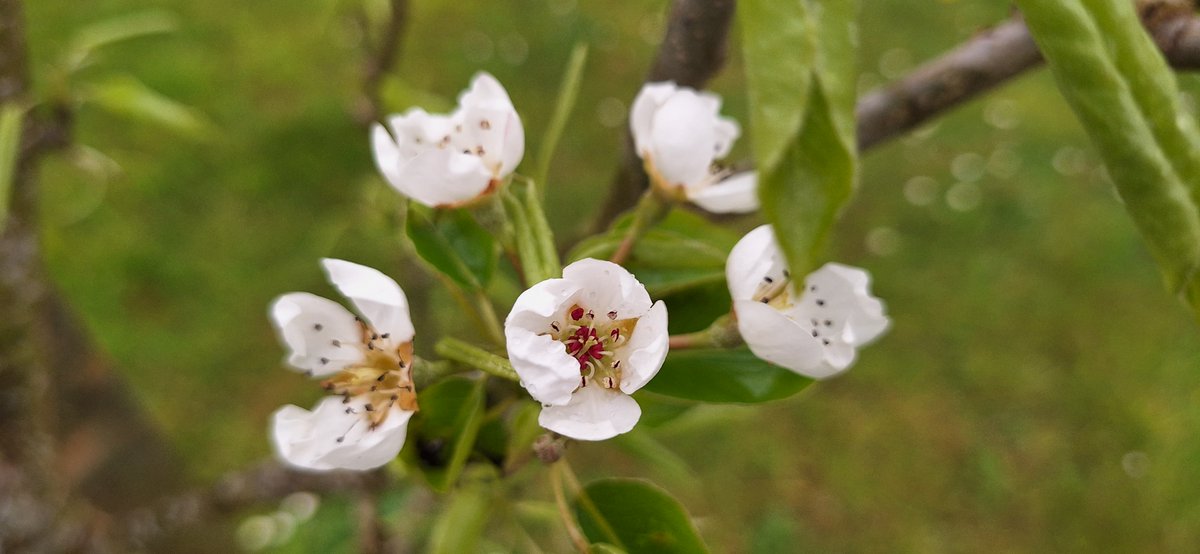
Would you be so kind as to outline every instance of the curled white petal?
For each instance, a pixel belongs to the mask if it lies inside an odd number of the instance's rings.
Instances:
[[[608,439],[630,431],[640,418],[641,412],[640,406],[630,396],[614,389],[607,389],[593,384],[579,389],[566,405],[544,407],[539,416],[539,424],[543,427],[560,434],[577,440],[596,441]]]
[[[404,343],[411,341],[414,335],[414,329],[411,321],[408,301],[401,287],[392,279],[376,269],[343,260],[326,258],[321,261],[331,283],[344,295],[348,298],[379,334],[388,334],[393,341]]]
[[[279,296],[270,307],[270,315],[280,340],[288,351],[286,363],[292,367],[319,377],[335,373],[349,364],[362,360],[361,351],[352,346],[360,341],[361,333],[352,314],[336,302],[305,292],[294,292]]]
[[[708,176],[717,148],[717,136],[715,125],[717,119],[716,108],[720,105],[690,89],[681,89],[661,105],[655,113],[652,121],[650,157],[655,169],[668,185],[689,188],[701,183]]]
[[[690,189],[686,192],[688,200],[705,210],[712,213],[747,213],[755,211],[760,207],[757,190],[757,172],[742,172],[702,188]]]
[[[752,300],[735,300],[734,305],[739,332],[753,353],[761,359],[813,378],[827,377],[830,373],[823,367],[824,351],[821,341],[811,336],[810,332],[771,306]]]
[[[778,247],[770,225],[761,225],[748,233],[735,245],[727,259],[726,276],[731,295],[734,300],[745,299],[753,299],[754,294],[763,283],[765,277],[776,278],[783,278],[783,271],[785,267],[785,261]]]
[[[534,285],[519,296],[505,322],[506,343],[510,361],[521,379],[521,383],[533,397],[543,404],[562,405],[570,401],[572,391],[579,386],[580,376],[578,362],[565,351],[562,343],[545,334],[556,314],[561,314],[569,306],[579,289],[578,285],[563,279],[551,279]]]
[[[404,445],[408,421],[413,413],[393,406],[385,421],[373,430],[362,415],[364,400],[353,400],[344,404],[342,397],[324,397],[311,412],[290,404],[281,408],[272,415],[272,442],[279,457],[285,462],[296,467],[315,470],[347,469],[352,470],[366,470],[381,466],[395,458]]]
[[[657,301],[647,313],[640,318],[624,350],[625,361],[619,388],[626,394],[632,394],[643,386],[658,373],[665,360],[668,350],[669,336],[667,326],[667,311],[663,301]]]
[[[650,296],[644,286],[627,270],[619,265],[608,261],[585,258],[568,265],[563,270],[563,279],[576,285],[579,290],[576,297],[576,302],[594,309],[617,312],[617,319],[641,317],[649,310],[652,304]]]
[[[740,240],[731,252],[726,265],[726,274],[740,333],[756,356],[813,378],[826,378],[848,369],[857,358],[857,350],[882,334],[889,325],[882,302],[870,294],[870,275],[861,269],[834,263],[829,263],[807,276],[802,287],[794,286],[784,272],[785,262],[769,224],[753,230]]]
[[[653,147],[652,133],[654,116],[660,106],[679,89],[673,82],[656,82],[644,85],[635,98],[631,108],[630,119],[630,130],[635,141],[635,145],[639,153],[643,153],[651,151]]]
[[[390,131],[379,125],[373,126],[371,140],[377,167],[390,185],[398,191],[423,204],[431,206],[450,206],[465,203],[487,192],[492,183],[509,175],[522,160],[524,152],[524,134],[520,119],[502,85],[489,74],[481,73],[474,77],[469,88],[459,97],[459,108],[450,115],[431,115],[418,108],[388,119]]]

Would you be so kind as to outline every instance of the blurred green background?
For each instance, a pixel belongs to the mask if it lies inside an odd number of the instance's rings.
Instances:
[[[570,455],[581,476],[633,475],[653,478],[686,502],[714,552],[1192,551],[1200,541],[1200,342],[1188,312],[1164,291],[1154,266],[1082,133],[1046,72],[1038,71],[864,157],[859,195],[838,227],[829,258],[869,268],[895,322],[890,333],[865,351],[854,370],[788,400],[758,407],[705,407],[647,433],[680,454],[674,463],[650,464],[632,440],[579,446]],[[294,289],[330,294],[315,261],[328,254],[374,265],[397,277],[409,292],[418,321],[418,350],[427,352],[439,329],[471,335],[398,240],[393,217],[399,202],[374,174],[365,132],[351,117],[360,92],[364,50],[352,0],[166,1],[96,0],[89,2],[27,2],[29,40],[41,92],[52,95],[61,85],[53,71],[75,32],[88,24],[154,7],[178,17],[178,31],[114,45],[72,87],[126,74],[194,109],[206,123],[187,132],[85,105],[79,111],[76,152],[48,162],[42,179],[46,252],[55,278],[201,482],[267,455],[266,417],[284,402],[305,405],[321,394],[309,381],[286,371],[264,310],[273,296]],[[562,242],[581,236],[603,199],[618,159],[626,112],[662,34],[666,2],[546,0],[476,3],[416,0],[397,72],[407,91],[392,98],[454,98],[477,69],[491,71],[507,86],[530,136],[527,163],[551,112],[561,70],[577,40],[591,45],[581,96],[550,173],[549,214]],[[864,2],[861,23],[861,90],[882,84],[1010,14],[1004,2]],[[334,499],[273,551],[354,550],[349,511]],[[726,98],[725,113],[747,122],[736,31],[729,66],[711,86]],[[415,493],[395,500],[405,530],[438,503]],[[520,496],[545,501],[544,480],[536,477]],[[1200,80],[1182,76],[1185,91],[1200,92]],[[523,550],[499,537],[495,551]],[[733,158],[749,158],[744,138]]]

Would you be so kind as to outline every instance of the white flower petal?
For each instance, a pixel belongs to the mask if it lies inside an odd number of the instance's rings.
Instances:
[[[550,279],[534,285],[519,296],[505,322],[506,345],[510,361],[521,378],[521,383],[535,399],[544,404],[563,405],[570,401],[571,393],[580,385],[580,374],[578,361],[567,353],[563,344],[544,333],[549,333],[551,323],[569,307],[579,289],[578,285],[564,279]]]
[[[687,196],[689,200],[701,208],[712,213],[747,213],[759,209],[759,202],[757,192],[757,172],[750,171],[736,174],[726,179],[705,187],[688,191]]]
[[[432,207],[454,206],[472,200],[485,192],[492,179],[492,173],[478,156],[463,153],[447,147],[427,149],[411,159],[401,164],[399,171],[402,176],[400,180],[391,183],[398,191],[423,204]]]
[[[525,145],[522,123],[504,87],[491,75],[485,72],[479,72],[473,79],[470,87],[460,98],[460,113],[464,120],[464,127],[475,132],[477,137],[484,137],[488,139],[476,141],[485,147],[487,166],[496,168],[498,178],[507,176],[518,166],[523,157]],[[480,122],[486,119],[488,123],[485,130]]]
[[[735,245],[727,259],[726,276],[731,296],[735,300],[757,300],[754,295],[764,283],[764,278],[782,279],[786,263],[778,247],[770,225],[762,225],[749,232]]]
[[[407,423],[413,413],[392,407],[387,419],[378,427],[372,430],[362,414],[364,401],[355,399],[346,405],[341,397],[324,397],[311,412],[293,405],[283,406],[272,415],[272,438],[275,449],[280,458],[288,464],[305,469],[322,470],[338,469],[365,470],[381,466],[396,457],[405,442]]]
[[[632,394],[643,386],[657,374],[666,358],[669,340],[666,304],[658,300],[648,312],[639,319],[630,339],[623,348],[624,358],[620,383],[620,389],[627,394]]]
[[[393,341],[402,344],[411,341],[414,335],[414,330],[410,317],[408,301],[403,291],[395,281],[376,269],[343,260],[325,258],[321,261],[331,283],[345,296],[346,296],[379,334],[388,334]]]
[[[717,115],[712,101],[703,97],[690,89],[681,89],[660,106],[654,115],[651,134],[652,148],[650,148],[651,161],[659,174],[667,181],[666,185],[690,187],[702,183],[707,177],[716,152],[717,136],[714,123]]]
[[[289,365],[318,377],[335,373],[351,363],[360,361],[362,357],[361,351],[354,346],[361,342],[361,333],[352,314],[336,302],[306,292],[293,292],[278,297],[270,306],[270,314],[281,341],[289,352],[286,360]]]
[[[736,121],[731,118],[723,117],[719,117],[716,122],[715,128],[716,142],[714,146],[714,156],[719,159],[727,156],[732,148],[733,144],[740,135],[740,127]]]
[[[599,315],[615,310],[617,319],[640,317],[646,313],[652,306],[651,298],[643,285],[626,269],[614,263],[590,258],[585,258],[566,266],[563,271],[563,278],[580,288],[576,300],[584,309],[595,310]]]
[[[761,359],[781,366],[803,375],[819,379],[829,375],[827,369],[823,367],[825,352],[821,342],[798,324],[771,306],[751,300],[735,300],[734,307],[739,331],[752,352]]]
[[[479,72],[472,78],[469,88],[462,93],[459,98],[459,105],[463,108],[479,107],[515,111],[511,100],[502,84],[493,76],[486,72]]]
[[[615,389],[606,389],[595,384],[591,384],[578,390],[567,405],[544,407],[539,416],[539,424],[546,429],[577,440],[596,441],[608,439],[631,430],[640,418],[641,413],[640,406],[629,396]]]
[[[814,320],[821,322],[823,335],[828,334],[854,347],[860,347],[877,338],[888,328],[889,320],[883,313],[884,307],[882,302],[870,294],[869,287],[870,278],[868,273],[861,269],[834,263],[827,263],[806,278],[802,296],[790,315],[799,321]]]
[[[395,187],[401,179],[399,168],[402,162],[402,158],[397,143],[381,124],[373,124],[371,131],[371,141],[374,159],[378,169],[388,183]]]
[[[656,82],[645,84],[636,96],[631,108],[630,117],[630,129],[635,141],[636,148],[640,156],[650,151],[653,143],[652,135],[654,115],[663,103],[679,89],[673,82]]]

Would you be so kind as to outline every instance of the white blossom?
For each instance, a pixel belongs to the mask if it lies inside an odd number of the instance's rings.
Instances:
[[[588,258],[575,262],[564,268],[562,278],[549,279],[536,284],[519,296],[504,324],[509,358],[525,389],[544,406],[538,421],[543,427],[568,437],[581,440],[603,440],[630,431],[641,416],[640,406],[629,396],[643,386],[661,369],[668,347],[667,312],[663,302],[653,303],[644,286],[628,271],[616,264]]]
[[[372,129],[372,145],[376,165],[389,184],[401,193],[420,203],[433,207],[457,206],[471,201],[496,189],[521,161],[524,153],[524,133],[521,121],[504,87],[492,75],[482,72],[473,78],[469,89],[460,96],[458,109],[448,115],[429,114],[417,107],[403,114],[390,116],[385,127],[377,123]]]
[[[865,270],[835,263],[828,263],[807,276],[800,290],[791,280],[784,257],[777,243],[771,226],[763,225],[750,232],[735,245],[727,260],[726,275],[739,331],[752,352],[760,358],[813,378],[826,378],[848,369],[856,359],[857,349],[879,337],[889,325],[882,302],[869,292],[870,276]]]
[[[294,292],[281,295],[271,304],[270,317],[287,352],[286,365],[315,377],[326,377],[321,386],[334,395],[321,399],[311,412],[289,404],[273,413],[272,438],[277,454],[286,462],[297,467],[318,470],[341,469],[365,470],[380,466],[395,458],[404,444],[408,420],[417,408],[411,376],[413,330],[407,300],[399,284],[377,270],[342,260],[324,259],[321,263],[331,283],[350,301],[363,318],[358,318],[338,303],[306,292]]]
[[[726,156],[741,131],[736,121],[719,115],[721,99],[715,94],[678,86],[671,82],[647,83],[635,98],[630,115],[630,124],[636,148],[654,185],[671,195],[683,197],[708,211],[716,213],[742,213],[756,210],[759,206],[757,195],[757,174],[751,171],[732,174],[715,166],[714,161]]]

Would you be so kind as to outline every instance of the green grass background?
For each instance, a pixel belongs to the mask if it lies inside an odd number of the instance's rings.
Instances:
[[[705,408],[649,433],[680,454],[675,464],[649,464],[619,443],[582,446],[570,454],[582,476],[641,475],[660,481],[689,506],[716,552],[1188,552],[1200,543],[1200,341],[1188,312],[1165,292],[1154,267],[1070,111],[1043,70],[1035,72],[911,135],[864,156],[859,194],[837,228],[829,258],[870,268],[895,326],[847,375],[770,406]],[[27,2],[29,38],[41,91],[55,89],[48,76],[75,31],[89,23],[149,8],[165,8],[180,18],[178,32],[115,45],[76,82],[124,72],[207,115],[217,132],[201,139],[83,105],[76,139],[119,163],[120,172],[105,177],[60,157],[46,165],[43,180],[45,244],[53,275],[201,481],[268,454],[265,419],[282,403],[304,404],[320,394],[307,380],[285,371],[264,309],[273,296],[293,289],[329,293],[315,262],[322,255],[347,257],[396,274],[407,289],[430,285],[398,243],[391,216],[397,201],[374,174],[365,134],[348,115],[358,94],[363,51],[346,2],[320,0]],[[531,154],[552,110],[559,75],[576,40],[592,47],[580,99],[552,167],[548,206],[560,238],[579,236],[602,199],[618,158],[624,111],[637,91],[661,32],[666,1],[543,0],[477,3],[413,0],[411,25],[397,72],[412,89],[452,99],[477,69],[492,71],[507,87],[526,124]],[[864,3],[861,21],[861,85],[877,86],[1009,15],[1007,5],[975,0]],[[282,551],[353,550],[345,507],[333,500]],[[737,35],[728,68],[711,86],[726,97],[725,112],[747,122]],[[418,318],[470,335],[439,292],[411,297]],[[408,530],[438,503],[408,492],[391,516]],[[546,500],[540,476],[521,495]],[[523,551],[501,533],[489,549]],[[560,533],[547,525],[544,535],[557,535],[546,551],[566,549]],[[417,349],[427,352],[436,333],[424,332]],[[1184,90],[1200,91],[1200,81],[1185,75]],[[749,155],[743,138],[734,158]]]

